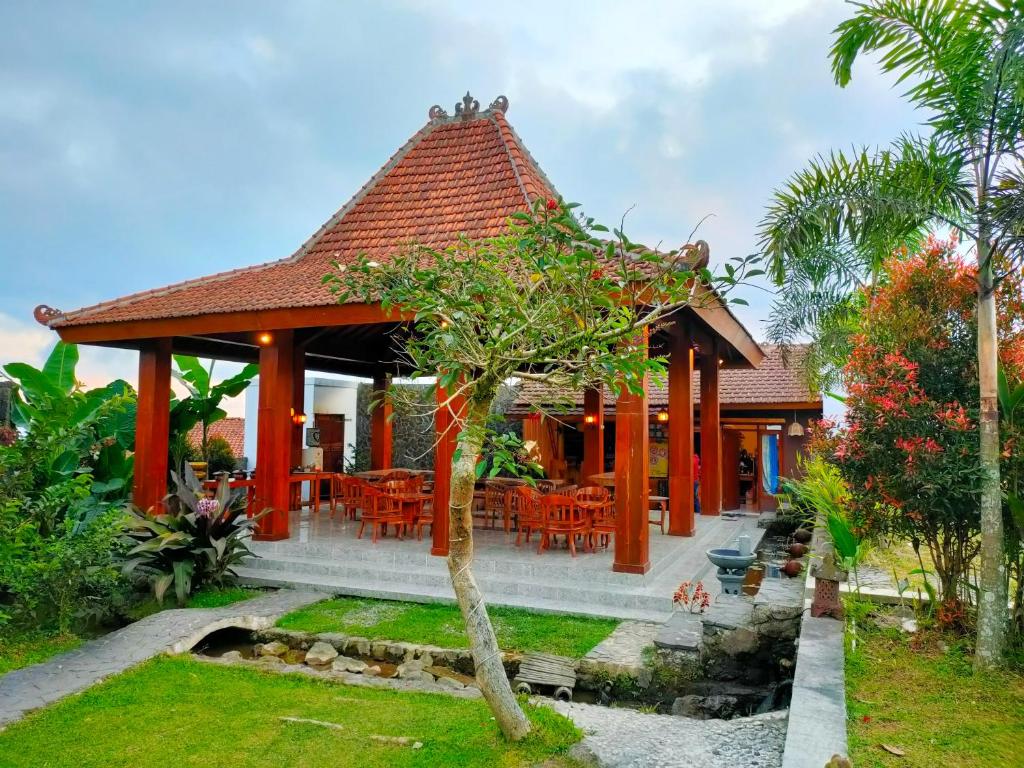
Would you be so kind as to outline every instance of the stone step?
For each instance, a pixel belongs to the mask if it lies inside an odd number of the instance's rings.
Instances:
[[[375,579],[362,579],[304,572],[243,566],[236,569],[242,582],[259,586],[276,587],[287,586],[335,594],[416,602],[454,602],[454,594],[449,583],[443,586],[428,586],[410,581],[383,581]],[[555,613],[652,622],[665,622],[671,614],[671,598],[663,600],[667,608],[639,607],[589,602],[576,599],[549,599],[531,595],[511,594],[489,590],[486,584],[480,583],[488,604],[527,609],[542,613]]]
[[[667,593],[646,593],[634,587],[592,583],[580,573],[575,580],[559,580],[528,578],[510,578],[507,573],[496,574],[474,567],[474,573],[481,588],[490,599],[512,596],[570,604],[574,602],[664,614],[671,612],[671,595]],[[363,563],[338,562],[317,558],[276,555],[246,561],[246,567],[269,578],[282,571],[319,577],[341,585],[352,583],[371,583],[388,590],[403,590],[409,585],[450,596],[450,578],[446,567],[435,562],[432,567],[398,566],[374,566]]]

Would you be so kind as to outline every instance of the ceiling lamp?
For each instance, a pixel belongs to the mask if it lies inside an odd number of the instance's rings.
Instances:
[[[794,413],[794,419],[791,423],[787,431],[787,434],[792,437],[802,437],[805,433],[804,427],[797,421],[795,411]]]

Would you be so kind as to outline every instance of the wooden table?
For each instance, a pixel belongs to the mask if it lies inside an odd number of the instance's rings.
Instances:
[[[351,476],[371,482],[378,482],[386,478],[391,474],[397,471],[407,472],[412,476],[418,476],[431,477],[435,474],[433,470],[412,469],[395,468],[371,470],[355,473]]]
[[[589,476],[588,480],[596,485],[614,489],[615,485],[615,471],[596,474]]]
[[[308,505],[311,509],[319,510],[322,484],[326,480],[329,484],[329,491],[328,498],[332,509],[334,505],[334,482],[335,472],[315,471],[313,472],[292,472],[289,477],[289,493],[292,495],[294,486],[298,486],[297,491],[298,499],[288,506],[298,509]],[[304,481],[310,483],[310,499],[308,503],[301,502],[301,485]]]

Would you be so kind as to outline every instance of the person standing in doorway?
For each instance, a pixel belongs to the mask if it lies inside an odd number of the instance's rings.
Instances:
[[[701,463],[699,454],[694,451],[693,458],[693,470],[694,492],[694,509],[696,514],[701,514],[701,508],[699,495],[699,491],[701,471]]]

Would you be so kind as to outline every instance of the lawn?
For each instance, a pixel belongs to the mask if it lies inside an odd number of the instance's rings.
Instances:
[[[856,652],[847,651],[846,669],[851,759],[857,768],[955,766],[963,768],[1024,765],[1024,677],[1007,672],[974,675],[970,657],[961,641],[929,633],[916,640],[894,629],[879,629],[870,625],[859,631]],[[906,753],[902,757],[887,752],[882,744]]]
[[[0,674],[44,661],[53,656],[75,648],[91,636],[104,634],[109,628],[91,632],[84,638],[74,634],[59,635],[41,630],[18,631],[6,627],[0,634]],[[209,587],[200,590],[190,596],[186,604],[187,608],[207,608],[223,606],[255,597],[263,593],[257,590],[234,587],[217,588]],[[151,597],[134,605],[127,613],[130,621],[136,621],[164,609],[176,606],[172,598],[161,606]]]
[[[83,642],[82,638],[72,634],[53,634],[40,631],[14,632],[8,630],[0,635],[0,675],[13,670],[41,662],[57,654],[73,649]]]
[[[469,647],[458,606],[443,604],[421,604],[343,597],[323,601],[287,615],[278,622],[278,627],[311,632],[338,632],[370,638],[412,642],[447,647]],[[509,651],[538,651],[578,658],[583,656],[611,633],[618,624],[617,620],[536,613],[513,608],[491,607],[488,611],[495,628],[500,648]]]
[[[235,768],[278,768],[291,765],[372,768],[389,766],[567,766],[575,764],[564,754],[580,735],[571,723],[547,708],[527,707],[535,729],[529,740],[512,748],[504,742],[483,701],[458,699],[440,694],[412,693],[354,687],[293,675],[282,675],[245,668],[209,665],[184,657],[162,657],[35,714],[0,733],[0,765],[7,768],[131,766],[135,768],[174,766],[231,766]],[[421,748],[381,741],[372,737],[402,737],[423,743]],[[315,720],[339,727],[291,721],[282,718]]]

